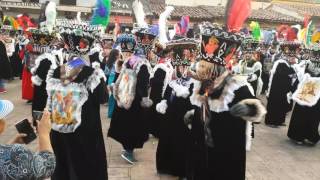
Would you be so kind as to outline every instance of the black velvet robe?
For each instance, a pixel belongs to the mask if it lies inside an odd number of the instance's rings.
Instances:
[[[190,145],[190,131],[184,122],[184,117],[185,113],[193,108],[190,102],[189,98],[192,92],[193,85],[190,85],[190,90],[189,96],[185,97],[180,97],[175,94],[171,87],[168,86],[167,91],[169,91],[171,95],[167,100],[168,107],[164,118],[161,124],[160,135],[156,155],[156,161],[157,171],[163,174],[167,174],[180,177],[186,177],[187,154],[187,150]]]
[[[230,114],[230,111],[226,111],[218,113],[210,110],[210,119],[209,128],[212,133],[214,147],[210,147],[206,145],[205,140],[204,124],[201,117],[202,115],[202,109],[198,105],[195,109],[194,117],[192,122],[191,139],[191,145],[189,149],[187,168],[187,180],[245,180],[246,164],[246,121],[239,117],[235,117]],[[236,104],[245,99],[256,99],[250,92],[248,86],[243,86],[234,92],[234,99],[227,106],[231,107]]]
[[[161,123],[163,119],[164,118],[162,114],[158,113],[156,110],[156,105],[165,97],[162,97],[162,94],[164,86],[164,81],[166,76],[166,72],[162,69],[160,68],[154,73],[154,77],[150,79],[150,85],[151,89],[150,94],[150,98],[153,102],[153,104],[149,110],[148,109],[149,128],[150,134],[158,138],[160,135],[160,131]]]
[[[121,108],[117,105],[113,113],[108,134],[108,136],[112,138],[122,144],[123,148],[128,150],[132,150],[136,148],[142,148],[144,144],[148,139],[148,128],[146,114],[146,109],[141,106],[141,101],[143,97],[148,97],[149,78],[150,76],[148,69],[146,65],[142,65],[139,72],[137,74],[137,80],[135,97],[131,106],[128,110]]]
[[[319,101],[312,107],[301,105],[298,103],[295,104],[291,118],[287,135],[290,139],[297,141],[302,142],[306,139],[315,144],[320,140],[319,130],[320,118],[320,101]],[[298,82],[295,82],[296,86],[298,85]]]
[[[315,144],[320,140],[319,129],[318,131],[320,120],[320,101],[318,101],[318,102],[315,106],[311,107],[299,105],[300,104],[296,103],[292,114],[288,131],[288,137],[293,140],[302,142],[306,139]]]
[[[267,110],[267,114],[265,118],[265,124],[270,125],[274,125],[278,126],[284,123],[285,121],[286,115],[291,109],[293,104],[289,104],[287,100],[287,93],[289,93],[293,88],[292,78],[295,74],[295,73],[294,69],[282,60],[278,60],[280,64],[276,63],[275,65],[276,67],[273,77],[271,85],[268,99]]]
[[[43,59],[40,63],[38,68],[33,76],[41,79],[42,81],[40,85],[40,86],[33,84],[33,85],[34,96],[32,106],[32,111],[43,111],[46,106],[46,104],[48,96],[46,89],[46,80],[48,72],[52,64],[52,62],[47,59]]]
[[[0,79],[4,79],[9,80],[11,77],[12,79],[12,71],[8,56],[7,55],[5,45],[1,40],[0,43],[1,43],[0,46],[2,51],[0,53]]]
[[[20,57],[19,56],[19,44],[16,44],[15,49],[15,51],[11,57],[8,58],[10,58],[10,62],[13,74],[13,77],[21,77],[23,65],[22,67],[22,61]]]
[[[65,134],[54,131],[51,132],[51,140],[55,155],[56,155],[56,168],[51,180],[87,180],[91,179],[100,180],[108,180],[107,165],[107,160],[102,130],[100,115],[100,106],[101,102],[105,97],[104,89],[105,83],[101,78],[100,84],[94,89],[93,93],[88,90],[89,95],[88,99],[83,105],[81,114],[82,122],[81,124],[74,133],[69,133]],[[75,80],[72,82],[78,83],[85,82],[95,69],[85,66]],[[57,68],[54,73],[53,78],[60,78],[60,68]]]

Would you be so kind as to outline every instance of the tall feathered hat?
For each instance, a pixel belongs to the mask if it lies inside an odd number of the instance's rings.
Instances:
[[[258,49],[259,45],[259,41],[258,41],[251,36],[248,36],[244,38],[241,44],[241,51],[244,53],[253,53]]]
[[[302,44],[300,42],[290,41],[283,41],[285,42],[280,42],[280,49],[283,54],[287,56],[296,56],[298,51],[301,49]]]
[[[193,55],[195,55],[198,50],[199,44],[199,43],[196,39],[192,38],[188,38],[181,36],[177,36],[177,34],[174,38],[167,43],[167,49],[169,49],[173,51],[173,55],[172,60],[171,62],[173,66],[190,66],[191,64],[191,59]]]
[[[68,45],[69,49],[68,48],[69,53],[82,54],[88,53],[94,42],[97,36],[101,33],[101,29],[102,27],[98,25],[92,25],[91,26],[89,22],[80,22],[80,23],[76,20],[68,20],[65,19],[61,20],[57,20],[57,25],[59,28],[59,33],[63,39],[66,44]],[[82,48],[80,44],[87,44],[86,48]]]
[[[156,55],[160,57],[164,57],[170,50],[166,48],[167,43],[169,42],[167,34],[167,20],[170,16],[174,9],[172,6],[167,6],[164,12],[160,15],[159,20],[159,35],[157,39],[154,44],[154,51]]]
[[[241,34],[236,33],[228,32],[220,27],[216,24],[212,24],[207,22],[201,25],[201,59],[209,62],[224,66],[226,63],[227,59],[235,53],[238,49],[241,44],[243,37]]]
[[[125,33],[123,34],[121,34],[118,36],[114,45],[114,48],[116,48],[120,50],[122,51],[120,52],[129,52],[133,53],[135,50],[137,44],[134,35]]]
[[[136,20],[132,33],[137,37],[137,41],[138,45],[144,47],[142,48],[146,48],[148,46],[150,47],[153,43],[153,42],[158,35],[158,26],[152,25],[148,25],[145,20],[145,13],[143,7],[143,5],[140,0],[135,0],[132,5]]]
[[[112,48],[112,47],[114,43],[114,36],[111,34],[104,34],[100,36],[100,39],[102,47],[106,45],[111,48]]]
[[[50,51],[50,47],[51,43],[55,40],[55,35],[53,34],[49,34],[48,32],[44,32],[37,29],[33,29],[29,31],[31,34],[30,43],[33,47],[33,52],[36,53],[42,54],[43,53],[48,52]]]

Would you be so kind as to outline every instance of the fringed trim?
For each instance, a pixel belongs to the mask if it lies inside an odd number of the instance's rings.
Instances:
[[[81,117],[82,112],[82,108],[84,104],[88,99],[88,92],[84,84],[83,83],[77,84],[79,83],[74,83],[72,82],[66,86],[63,86],[60,79],[51,78],[48,82],[47,80],[47,85],[46,89],[48,94],[47,107],[47,109],[48,107],[50,112],[52,112],[52,92],[61,89],[65,89],[67,88],[71,90],[75,90],[77,89],[80,94],[79,104],[78,105],[76,110],[75,108],[75,119],[78,121],[77,124],[73,124],[74,127],[71,128],[67,127],[69,126],[52,123],[52,129],[61,133],[72,133],[81,125],[82,119],[82,115]]]
[[[36,72],[40,65],[41,61],[47,59],[51,62],[51,66],[52,68],[56,68],[57,66],[57,61],[55,56],[51,54],[47,53],[45,53],[41,55],[36,58],[35,62],[35,66],[31,69],[31,72],[34,76]]]
[[[100,67],[100,63],[96,62],[94,62],[90,65],[95,69],[99,69]]]
[[[99,54],[99,61],[102,62],[103,62],[104,58],[102,50]]]
[[[31,78],[33,85],[40,86],[41,86],[41,85],[43,81],[38,75],[34,75],[36,76],[32,76]]]
[[[252,68],[253,72],[253,73],[260,70],[260,72],[262,72],[262,64],[259,62],[255,62]],[[261,73],[260,74],[261,77]]]
[[[257,89],[255,93],[257,93],[254,95],[259,96],[260,96],[263,88],[263,82],[261,78],[261,76],[258,80],[257,85]]]
[[[167,100],[162,100],[161,102],[156,105],[156,111],[161,114],[165,114],[168,107],[167,102]]]
[[[193,92],[191,96],[190,95],[190,100],[191,104],[197,106],[197,107],[201,107],[202,103],[205,102],[205,97],[200,95],[199,93],[201,86],[201,82],[197,80],[195,80],[194,83]]]
[[[235,96],[234,92],[244,86],[247,86],[249,89],[251,94],[254,95],[253,90],[249,83],[248,84],[247,80],[245,76],[233,76],[226,84],[220,97],[216,99],[213,99],[209,98],[208,102],[210,110],[218,113],[227,111],[230,109],[229,108],[228,104],[232,102]],[[190,98],[191,104],[195,105],[196,106],[201,107],[202,103],[207,99],[203,96],[199,94],[201,84],[198,80],[194,82],[194,87],[192,96]]]
[[[246,105],[250,107],[250,106],[254,106],[256,111],[256,114],[252,116],[242,116],[241,118],[244,120],[252,122],[261,122],[262,119],[267,112],[265,107],[263,105],[260,100],[256,99],[246,99],[241,101],[237,104],[241,104]]]
[[[303,80],[306,68],[306,63],[308,62],[304,62],[304,61],[298,64],[295,64],[292,66],[297,75],[298,81],[301,82]]]
[[[179,80],[175,80],[170,82],[169,85],[173,90],[175,94],[175,96],[184,98],[184,99],[188,97],[190,94],[190,93],[189,89],[191,84],[192,84],[192,80],[191,79],[188,81],[184,81],[183,83],[185,84],[178,83]]]
[[[137,75],[140,71],[141,67],[145,65],[147,67],[149,75],[150,73],[151,75],[152,69],[152,68],[148,60],[146,59],[142,59],[136,63],[134,67],[134,68]]]
[[[251,150],[252,142],[252,131],[253,127],[252,122],[247,121],[246,124],[246,151],[250,151]]]
[[[162,97],[164,97],[164,94],[167,87],[172,78],[173,73],[174,71],[173,67],[170,62],[165,62],[167,63],[160,63],[155,66],[153,70],[153,73],[152,73],[150,78],[153,78],[155,73],[156,73],[156,71],[160,69],[166,72],[166,75],[164,80],[164,84],[162,90]]]
[[[95,69],[91,76],[90,75],[86,83],[86,87],[93,93],[94,89],[101,83],[101,80],[102,78],[104,83],[106,81],[106,77],[103,71],[99,68],[97,69]]]
[[[153,105],[153,101],[148,97],[143,97],[140,104],[142,106],[140,107],[147,108],[148,108],[152,106]]]
[[[127,93],[125,97],[120,97],[120,91],[125,89],[125,87],[122,87],[123,85],[121,81],[122,81],[124,74],[127,74],[132,72],[132,70],[127,68],[126,68],[125,64],[122,68],[121,72],[113,88],[113,93],[119,107],[127,109],[130,109],[131,106],[135,96],[135,88],[128,88],[132,91],[128,92],[125,93]],[[125,85],[128,86],[136,86],[137,80],[136,78],[132,78],[132,79],[127,80],[130,81],[131,81],[129,85],[127,84]],[[127,83],[129,82],[125,82]],[[126,72],[127,71],[129,72]]]
[[[88,55],[92,55],[96,53],[100,53],[102,50],[102,48],[100,46],[96,45],[92,48],[91,48],[88,54]]]
[[[269,81],[268,88],[266,96],[269,97],[270,92],[273,79],[273,77],[276,71],[279,64],[282,63],[286,64],[289,68],[290,66],[287,61],[280,59],[281,60],[277,60],[274,64],[270,72],[270,76]]]
[[[299,84],[297,90],[293,93],[292,98],[292,99],[300,105],[305,106],[312,107],[315,105],[316,105],[320,98],[320,77],[311,77],[310,74],[306,73],[303,78],[303,79]],[[308,92],[303,92],[306,88],[306,83],[312,83],[308,85],[311,86],[315,86],[309,88],[315,88],[311,90],[315,91],[312,93],[314,94],[309,94],[307,95]],[[301,94],[303,93],[303,95]]]
[[[194,108],[193,110],[191,110],[187,111],[185,115],[184,116],[184,122],[186,126],[187,124],[187,126],[191,131],[192,127],[192,122],[195,112]]]
[[[217,99],[213,99],[209,98],[208,103],[211,111],[218,112],[216,113],[227,111],[229,110],[229,108],[228,104],[232,102],[235,96],[234,92],[244,86],[247,86],[252,88],[247,81],[246,77],[240,76],[233,76],[235,77],[231,78],[229,82],[225,86],[221,96]]]

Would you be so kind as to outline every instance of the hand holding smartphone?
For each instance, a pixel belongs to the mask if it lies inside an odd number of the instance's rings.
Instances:
[[[32,111],[33,125],[35,127],[37,127],[37,121],[40,121],[42,119],[43,113],[42,111]]]
[[[20,134],[26,134],[26,136],[22,138],[25,144],[28,144],[36,139],[37,137],[34,131],[34,130],[28,120],[29,119],[25,119],[17,123],[16,124],[15,126],[17,130]]]

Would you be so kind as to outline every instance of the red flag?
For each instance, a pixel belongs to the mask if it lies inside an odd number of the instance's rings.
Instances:
[[[310,15],[306,14],[305,14],[303,22],[304,24],[305,29],[308,25],[310,21],[311,17]]]
[[[243,24],[250,14],[251,12],[251,0],[229,0],[227,5],[226,8],[226,16],[227,18],[226,23],[226,27],[230,33],[232,31],[235,32],[239,32]]]

